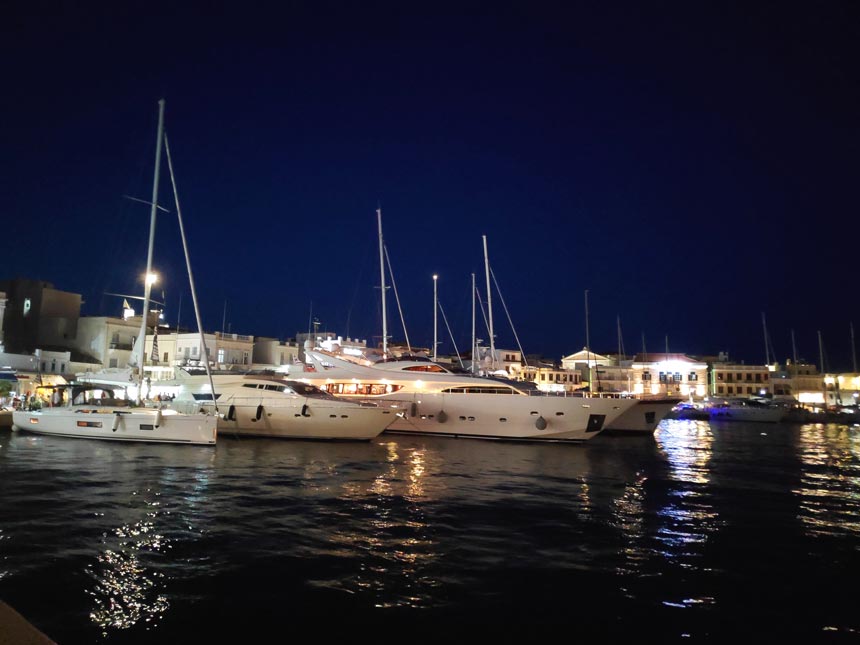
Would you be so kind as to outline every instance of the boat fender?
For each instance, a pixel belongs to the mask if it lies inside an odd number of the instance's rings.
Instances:
[[[310,415],[310,409],[308,404],[303,404],[301,414],[304,417],[309,417]]]
[[[230,421],[234,421],[236,420],[235,413],[235,407],[234,405],[230,405],[227,413],[226,420]]]
[[[547,421],[545,420],[543,416],[539,416],[535,422],[535,426],[538,430],[542,430],[546,429],[547,425]]]
[[[163,418],[162,412],[160,408],[157,412],[155,422],[155,428],[157,428],[161,425]]]
[[[258,421],[262,418],[263,410],[264,409],[262,404],[260,404],[259,406],[258,404],[256,411],[256,415],[253,421]]]
[[[121,420],[121,416],[119,413],[115,413],[115,417],[113,421],[112,428],[112,432],[116,432],[119,426],[119,424]]]
[[[409,415],[410,417],[414,417],[418,416],[418,410],[417,403],[413,402],[412,403],[410,407]]]
[[[437,421],[440,423],[444,423],[447,421],[448,417],[444,410],[441,410],[436,416]]]

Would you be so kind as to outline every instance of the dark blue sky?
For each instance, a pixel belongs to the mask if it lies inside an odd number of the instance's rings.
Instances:
[[[794,6],[784,3],[522,3],[514,7],[467,4],[286,2],[275,5],[120,3],[100,10],[67,4],[12,6],[0,26],[4,64],[0,188],[3,223],[2,277],[36,277],[85,295],[84,314],[118,313],[120,302],[104,292],[140,292],[134,281],[144,267],[149,209],[122,197],[150,198],[158,98],[162,96],[206,327],[220,329],[224,310],[232,332],[288,337],[307,329],[311,306],[325,328],[371,340],[380,330],[375,208],[382,205],[384,231],[412,343],[427,346],[432,342],[433,273],[439,273],[439,297],[462,350],[470,344],[470,272],[483,279],[482,234],[488,235],[491,262],[525,351],[558,358],[585,345],[583,291],[588,288],[592,345],[598,352],[616,348],[616,315],[621,317],[626,350],[664,350],[706,354],[726,350],[736,360],[764,361],[761,313],[765,311],[777,356],[791,357],[790,329],[794,329],[800,354],[818,362],[817,330],[822,330],[829,368],[851,368],[849,324],[859,325],[856,278],[860,105],[858,15],[849,2]],[[155,265],[166,275],[167,318],[174,324],[181,292],[183,325],[193,321],[175,220],[160,218]],[[494,310],[499,346],[515,345],[497,296]],[[389,328],[402,340],[393,296]],[[168,182],[162,182],[161,202],[173,208]]]

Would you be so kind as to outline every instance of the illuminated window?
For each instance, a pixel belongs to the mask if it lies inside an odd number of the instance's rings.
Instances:
[[[23,308],[23,316],[27,316],[31,309],[31,302],[30,298],[26,298],[24,299]]]

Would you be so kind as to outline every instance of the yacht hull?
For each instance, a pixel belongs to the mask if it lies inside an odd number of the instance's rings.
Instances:
[[[404,413],[386,429],[386,433],[420,434],[527,441],[583,442],[588,441],[637,402],[630,399],[503,395],[486,395],[443,393],[420,394],[410,401],[403,401]]]
[[[678,399],[654,400],[638,400],[636,404],[606,426],[604,430],[608,433],[621,435],[628,434],[653,434],[659,424],[669,413],[679,401]]]
[[[357,404],[338,401],[308,401],[304,399],[268,401],[256,398],[243,400],[229,396],[223,402],[219,400],[218,430],[221,434],[278,438],[338,441],[368,441],[380,435],[396,418],[396,411],[377,407],[364,407]],[[193,405],[208,412],[214,412],[214,406],[210,403]]]
[[[181,415],[171,410],[158,410],[142,408],[117,410],[91,407],[68,407],[31,411],[14,411],[13,416],[13,429],[24,432],[65,437],[120,441],[205,445],[215,445],[217,434],[216,419],[212,416],[202,415]]]

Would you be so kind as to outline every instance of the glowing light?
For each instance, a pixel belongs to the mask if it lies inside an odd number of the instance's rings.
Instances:
[[[157,274],[153,273],[150,273],[146,275],[145,279],[147,284],[151,286],[151,285],[155,284],[158,280],[159,279]]]

